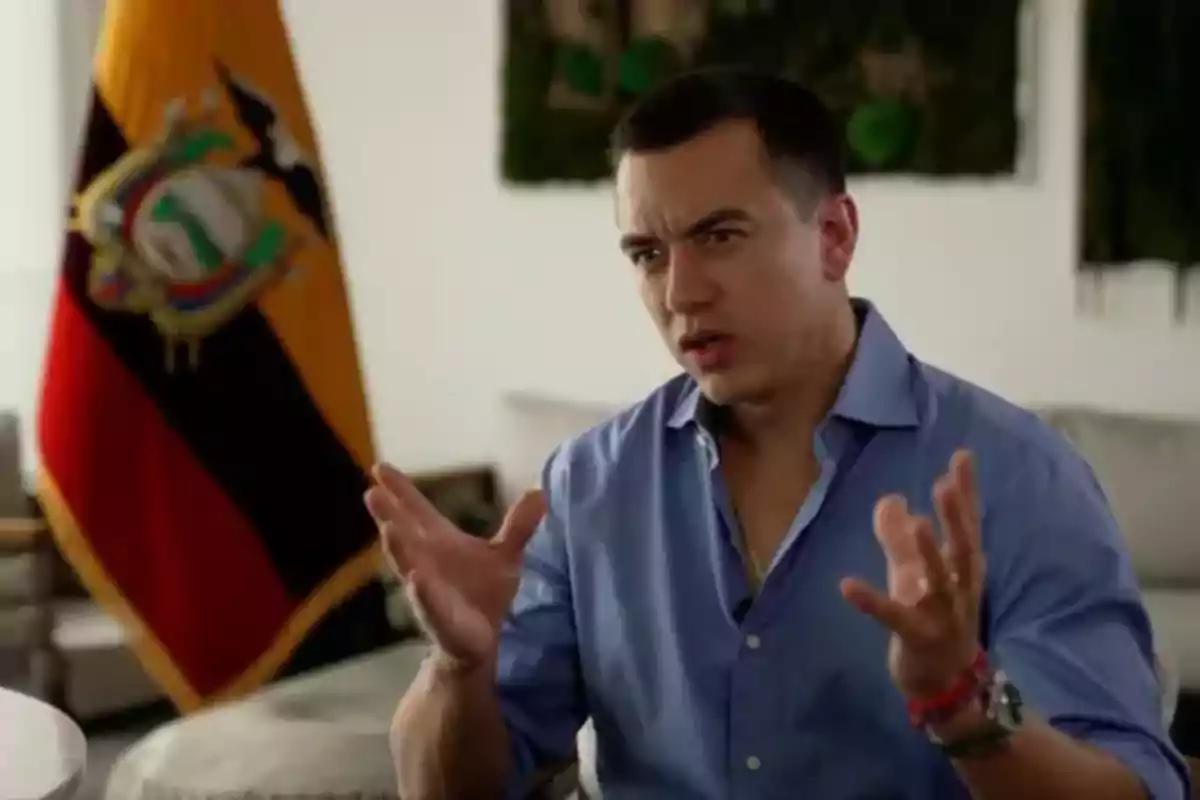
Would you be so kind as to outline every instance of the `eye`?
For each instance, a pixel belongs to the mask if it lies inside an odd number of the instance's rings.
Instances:
[[[744,237],[743,232],[737,229],[729,228],[715,228],[698,234],[695,238],[696,243],[702,246],[719,246],[727,244],[732,241]]]
[[[647,247],[630,251],[628,255],[631,262],[636,266],[643,269],[647,269],[651,267],[662,259],[662,249],[655,247]]]

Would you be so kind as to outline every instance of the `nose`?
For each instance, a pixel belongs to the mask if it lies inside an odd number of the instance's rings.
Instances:
[[[667,266],[666,283],[664,302],[668,311],[675,314],[688,314],[707,307],[715,300],[718,287],[710,275],[704,260],[687,245],[671,248],[670,260]]]

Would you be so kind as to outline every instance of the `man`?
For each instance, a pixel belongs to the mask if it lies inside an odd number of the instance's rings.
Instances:
[[[815,97],[790,82],[737,69],[686,74],[644,99],[619,125],[613,137],[621,247],[639,278],[644,303],[685,372],[637,405],[559,448],[546,466],[543,492],[523,496],[490,543],[455,531],[394,468],[381,467],[367,502],[435,645],[396,713],[392,747],[405,799],[519,797],[537,774],[570,759],[574,735],[588,716],[595,722],[599,776],[606,798],[824,798],[1177,800],[1185,797],[1186,774],[1160,723],[1149,626],[1120,536],[1090,469],[1036,418],[909,355],[874,307],[848,296],[845,280],[858,236],[857,209],[845,189],[839,129]]]

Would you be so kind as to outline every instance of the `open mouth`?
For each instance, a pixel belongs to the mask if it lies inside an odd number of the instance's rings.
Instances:
[[[714,332],[698,332],[691,334],[687,334],[680,339],[680,348],[684,352],[700,351],[725,341],[729,338],[722,334]]]
[[[681,352],[687,358],[694,368],[704,372],[720,371],[731,365],[733,354],[733,338],[724,334],[706,331],[687,334],[679,340]]]

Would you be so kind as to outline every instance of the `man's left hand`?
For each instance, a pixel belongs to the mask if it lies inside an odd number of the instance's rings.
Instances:
[[[940,546],[931,519],[911,514],[903,497],[894,494],[883,498],[875,505],[874,531],[887,559],[887,594],[857,578],[844,579],[840,591],[852,605],[879,621],[892,632],[889,650],[889,668],[896,685],[907,698],[925,698],[945,690],[971,668],[980,648],[979,616],[984,584],[985,562],[981,548],[980,520],[970,453],[960,450],[951,459],[948,471],[933,486],[934,503],[943,541]]]

